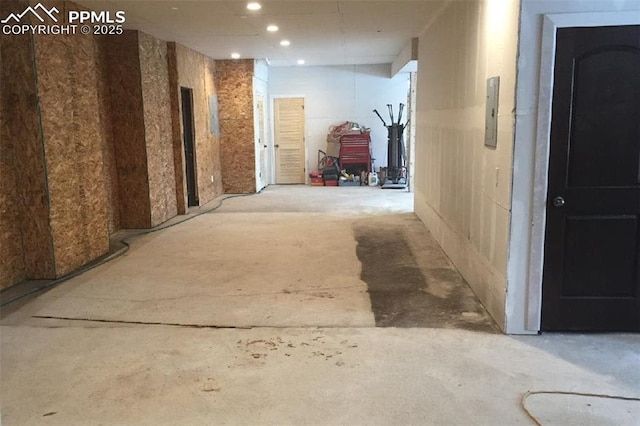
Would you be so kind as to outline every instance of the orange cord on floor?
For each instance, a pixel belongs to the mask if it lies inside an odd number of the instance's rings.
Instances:
[[[527,409],[526,405],[526,401],[529,396],[542,394],[555,395],[569,395],[590,397],[612,399],[630,401],[640,401],[640,398],[614,395],[602,394],[588,393],[565,391],[527,391],[523,396],[521,400],[521,406],[524,411],[531,420],[538,426],[542,426],[542,423]]]

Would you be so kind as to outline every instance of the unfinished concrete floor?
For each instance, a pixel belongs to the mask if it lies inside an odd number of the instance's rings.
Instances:
[[[259,195],[226,200],[219,209],[167,229],[131,239],[131,249],[121,257],[27,300],[17,302],[2,309],[1,360],[2,424],[97,424],[532,424],[520,405],[523,394],[531,390],[556,390],[640,397],[640,341],[637,335],[550,335],[521,337],[501,336],[489,316],[412,211],[411,193],[373,188],[319,188],[292,186],[269,188]],[[638,424],[640,403],[580,396],[535,394],[525,404],[543,424]]]

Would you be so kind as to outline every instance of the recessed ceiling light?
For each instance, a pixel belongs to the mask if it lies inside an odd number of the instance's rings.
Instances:
[[[260,3],[256,2],[251,2],[246,5],[247,9],[252,11],[256,11],[261,9],[261,7]]]
[[[288,40],[282,40],[280,43],[281,46],[288,46],[290,45],[290,41]]]
[[[178,10],[178,7],[174,7],[176,6],[170,8],[173,10]]]
[[[305,60],[303,59],[299,59],[298,61],[297,59],[297,64],[299,65],[303,65],[305,64]]]
[[[236,52],[235,52],[231,54],[231,57],[234,59],[238,59],[240,58],[240,54]]]
[[[279,28],[278,27],[277,25],[270,25],[267,27],[267,31],[272,32],[277,32]]]

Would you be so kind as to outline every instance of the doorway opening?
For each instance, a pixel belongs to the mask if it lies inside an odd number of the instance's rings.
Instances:
[[[196,156],[194,146],[195,133],[194,128],[193,105],[193,90],[190,88],[181,87],[182,122],[183,124],[183,142],[185,162],[185,172],[187,192],[187,205],[190,207],[199,205],[199,201],[197,192],[196,167]]]

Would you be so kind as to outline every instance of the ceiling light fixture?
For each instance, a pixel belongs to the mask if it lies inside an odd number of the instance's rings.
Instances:
[[[272,32],[277,32],[279,29],[277,25],[272,25],[274,24],[267,26],[267,31]]]
[[[172,10],[178,10],[178,7],[172,6],[174,7],[171,7]]]
[[[297,64],[299,65],[303,65],[305,64],[305,60],[303,59],[299,59],[298,61],[297,59]]]
[[[252,11],[256,11],[261,9],[261,7],[260,3],[256,2],[251,2],[246,5],[247,9]]]
[[[240,54],[236,52],[235,52],[231,54],[231,57],[234,59],[238,59],[240,58]]]
[[[290,41],[288,40],[282,40],[280,43],[281,46],[288,46],[290,45]]]

